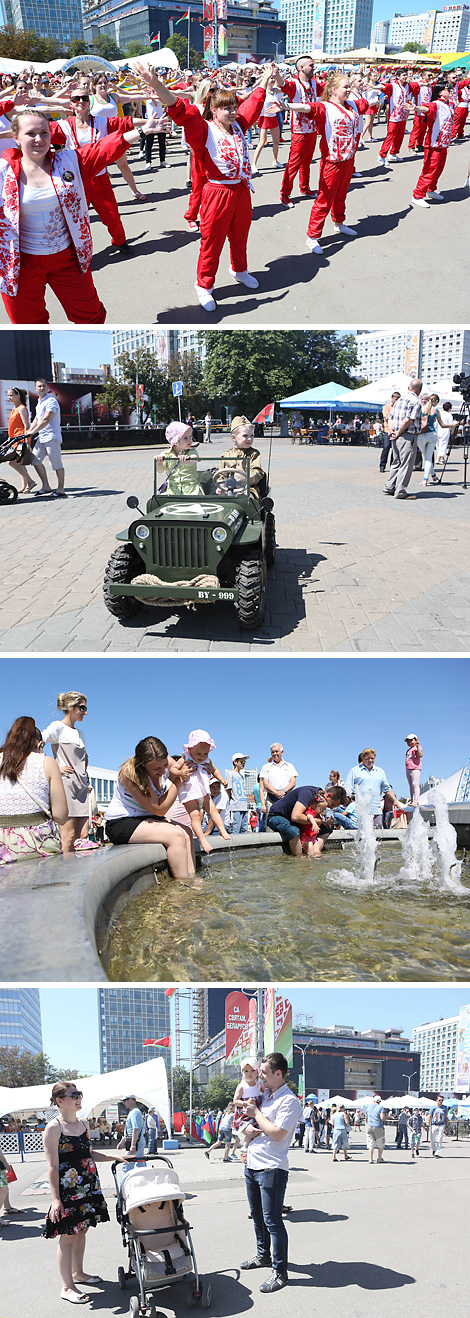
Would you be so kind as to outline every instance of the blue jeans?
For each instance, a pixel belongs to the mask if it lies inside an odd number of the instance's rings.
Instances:
[[[241,834],[248,833],[248,810],[233,811],[232,824],[232,834]]]
[[[148,1154],[150,1155],[155,1153],[156,1146],[157,1132],[155,1128],[149,1128],[148,1135]]]
[[[261,810],[257,810],[258,832],[261,833],[266,833],[266,813]]]
[[[340,824],[347,829],[357,829],[357,822],[352,817],[345,814],[340,810],[333,810],[332,814],[336,822]]]
[[[401,1148],[402,1143],[404,1138],[405,1145],[405,1149],[408,1150],[409,1143],[408,1138],[408,1131],[406,1127],[398,1127],[397,1148]]]
[[[254,1226],[259,1257],[271,1254],[274,1273],[282,1275],[287,1275],[287,1258],[288,1238],[282,1215],[282,1210],[288,1178],[288,1171],[278,1168],[266,1168],[259,1170],[253,1170],[245,1165],[245,1175],[247,1195]]]

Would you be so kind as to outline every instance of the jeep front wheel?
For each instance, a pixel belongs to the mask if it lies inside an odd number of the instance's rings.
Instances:
[[[120,620],[126,620],[136,615],[141,607],[141,602],[131,596],[122,596],[111,594],[109,588],[111,584],[128,584],[142,569],[142,561],[130,542],[118,547],[110,557],[105,573],[103,589],[104,601],[109,612]]]
[[[240,623],[243,628],[250,629],[256,628],[262,624],[264,618],[266,605],[266,588],[267,582],[266,561],[262,553],[254,553],[240,560],[237,566],[236,573],[236,583],[239,593],[238,601],[235,605]]]

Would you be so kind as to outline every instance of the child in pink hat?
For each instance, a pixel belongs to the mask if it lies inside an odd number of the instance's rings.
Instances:
[[[171,494],[193,496],[202,495],[204,491],[197,478],[194,467],[179,469],[179,463],[186,464],[190,456],[188,452],[192,444],[192,427],[180,422],[172,421],[166,428],[165,435],[171,450],[171,456],[161,452],[157,456],[157,461],[164,464],[166,478],[159,491],[167,490]]]
[[[198,838],[202,850],[208,853],[214,850],[202,829],[202,821],[204,810],[212,820],[225,840],[230,840],[222,819],[213,802],[210,792],[210,778],[216,778],[225,788],[228,784],[209,757],[209,752],[217,747],[206,730],[199,729],[189,733],[188,742],[183,746],[184,756],[176,764],[177,769],[187,763],[193,771],[189,779],[183,783],[178,793],[178,799],[184,806],[190,818],[194,835]]]

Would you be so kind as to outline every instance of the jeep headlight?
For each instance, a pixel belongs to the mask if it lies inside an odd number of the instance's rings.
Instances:
[[[223,527],[216,527],[212,532],[212,537],[217,543],[221,543],[225,541],[227,537],[227,530]]]
[[[144,525],[138,525],[135,532],[137,539],[144,540],[148,538],[150,534],[150,531],[148,527]]]

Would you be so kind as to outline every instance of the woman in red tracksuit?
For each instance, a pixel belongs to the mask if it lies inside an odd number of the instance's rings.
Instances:
[[[97,294],[90,270],[92,246],[86,191],[95,175],[104,167],[117,161],[127,147],[139,139],[137,131],[113,133],[100,141],[78,149],[52,153],[49,121],[44,112],[24,110],[15,116],[11,124],[18,148],[5,151],[0,158],[0,291],[10,321],[15,324],[46,324],[49,320],[45,299],[46,286],[50,286],[66,312],[67,318],[75,323],[104,323],[106,311]]]
[[[412,196],[413,205],[428,209],[431,199],[442,200],[442,194],[437,191],[437,184],[446,162],[448,148],[450,144],[454,114],[454,108],[451,101],[451,88],[444,84],[437,84],[433,89],[433,100],[428,104],[421,107],[420,113],[425,114],[428,126],[426,135],[423,168]]]
[[[212,292],[224,243],[229,239],[231,259],[230,273],[236,281],[251,289],[258,288],[258,282],[247,269],[247,241],[252,218],[250,190],[251,170],[248,147],[244,133],[258,118],[264,102],[267,84],[273,72],[272,65],[266,65],[258,88],[239,107],[235,90],[219,88],[209,96],[203,117],[196,107],[179,98],[142,64],[136,60],[133,68],[144,84],[151,86],[168,110],[169,117],[184,128],[186,138],[207,176],[203,190],[200,217],[201,240],[195,288],[201,306],[208,312],[216,308]]]
[[[99,140],[113,132],[132,131],[133,127],[143,125],[146,120],[123,116],[107,117],[103,115],[93,116],[90,112],[90,93],[87,85],[81,85],[69,92],[74,114],[66,119],[51,122],[51,142],[53,146],[65,145],[75,149]],[[106,169],[94,175],[86,189],[88,205],[93,205],[100,219],[109,231],[113,246],[125,253],[130,251],[111,182]]]
[[[359,117],[368,111],[369,103],[363,97],[353,102],[348,99],[349,79],[341,74],[334,74],[328,79],[322,99],[303,109],[303,113],[311,113],[321,137],[321,161],[317,199],[312,208],[308,229],[307,244],[311,251],[321,255],[322,249],[319,242],[327,216],[331,212],[336,231],[355,238],[356,233],[345,224],[346,197],[354,169],[355,155],[359,133]]]

